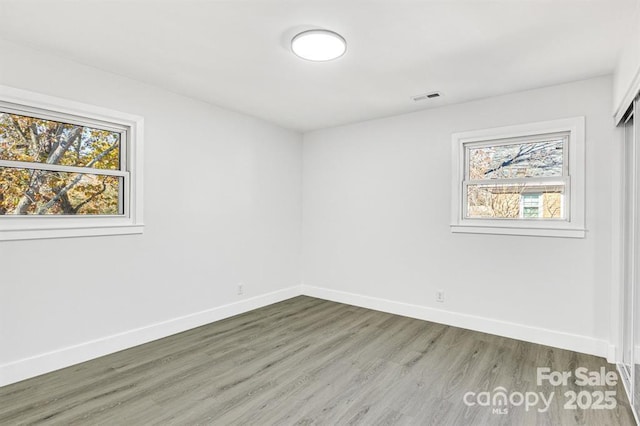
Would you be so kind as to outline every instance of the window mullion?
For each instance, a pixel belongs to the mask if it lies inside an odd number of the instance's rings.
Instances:
[[[117,176],[122,177],[127,175],[127,172],[122,170],[117,170],[101,169],[85,167],[69,166],[64,165],[43,163],[29,162],[6,160],[0,160],[0,167],[19,168],[23,169],[40,170],[58,172],[63,172],[98,175]]]
[[[503,179],[491,179],[469,180],[465,180],[464,182],[469,185],[493,185],[497,186],[502,185],[515,185],[522,184],[522,185],[543,183],[542,184],[566,183],[568,179],[568,176],[556,176],[552,177],[535,177],[525,178]]]

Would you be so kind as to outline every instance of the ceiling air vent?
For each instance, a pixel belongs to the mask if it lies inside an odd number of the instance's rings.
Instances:
[[[411,98],[416,102],[421,101],[429,99],[435,99],[441,97],[441,93],[439,92],[432,92],[428,93],[414,96]]]

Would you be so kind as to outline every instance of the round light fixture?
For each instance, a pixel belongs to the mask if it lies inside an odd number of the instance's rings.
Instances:
[[[346,42],[344,38],[338,34],[332,31],[319,29],[315,29],[302,32],[296,35],[291,42],[291,48],[294,54],[301,58],[312,61],[329,61],[340,57],[346,52]]]

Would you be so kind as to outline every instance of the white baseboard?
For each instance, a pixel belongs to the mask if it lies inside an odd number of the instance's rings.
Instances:
[[[0,366],[0,387],[76,364],[181,332],[268,305],[294,297],[298,296],[302,293],[299,285],[195,313],[112,335],[12,362]]]
[[[409,317],[540,344],[609,358],[616,358],[608,342],[588,337],[470,315],[325,288],[306,285],[295,286],[158,323],[116,334],[0,365],[0,386],[3,386],[149,342],[300,295],[305,295]]]
[[[624,354],[620,353],[621,354],[616,353],[616,348],[614,345],[610,345],[610,356],[606,359],[612,363],[621,364],[625,361],[622,359]],[[634,347],[634,351],[633,356],[635,364],[640,364],[640,345],[636,344]]]
[[[302,285],[302,294],[310,296],[347,304],[404,316],[453,326],[515,339],[603,357],[608,357],[609,342],[585,336],[567,333],[498,320],[411,304],[308,285]]]

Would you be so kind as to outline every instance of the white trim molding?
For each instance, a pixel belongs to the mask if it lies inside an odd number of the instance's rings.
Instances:
[[[144,119],[139,116],[60,98],[0,85],[0,102],[12,111],[22,111],[44,117],[72,122],[77,124],[96,123],[97,127],[108,129],[122,129],[126,138],[123,145],[122,156],[122,170],[112,171],[99,171],[99,174],[119,176],[123,178],[123,192],[124,214],[116,216],[100,216],[4,215],[0,216],[0,241],[48,238],[56,238],[107,235],[143,234],[143,171]],[[42,167],[54,171],[60,171],[64,168],[74,172],[87,173],[87,169],[46,164]],[[9,163],[30,167],[18,162],[1,161],[0,166],[11,166]]]
[[[640,1],[637,1],[633,19],[629,28],[625,29],[630,33],[623,43],[614,75],[614,88],[619,85],[626,85],[619,89],[622,92],[617,104],[614,103],[614,111],[613,113],[615,125],[619,125],[626,113],[629,107],[640,92],[640,6]],[[628,80],[619,81],[623,73],[626,74],[626,70],[630,70]]]
[[[3,386],[80,363],[162,338],[298,296],[304,295],[351,305],[462,328],[603,357],[610,359],[615,357],[615,347],[605,341],[589,337],[460,313],[352,293],[326,288],[301,284],[232,303],[108,336],[0,365],[0,386]]]
[[[620,103],[616,108],[616,110],[614,113],[614,121],[617,126],[620,123],[625,115],[629,107],[633,102],[635,98],[640,92],[640,69],[639,67],[635,74],[635,75],[626,91],[624,96]]]
[[[0,386],[3,386],[90,360],[102,356],[149,342],[243,313],[301,295],[300,286],[293,286],[287,288],[228,304],[127,331],[30,357],[14,361],[0,366]]]
[[[368,296],[315,286],[303,285],[301,292],[305,295],[389,313],[452,326],[538,344],[604,357],[609,356],[609,342],[586,336],[568,333],[472,315]]]
[[[451,219],[451,232],[458,233],[507,234],[512,235],[559,237],[584,238],[586,234],[585,221],[585,117],[573,117],[571,118],[462,132],[452,134]],[[560,181],[565,188],[568,205],[565,204],[566,217],[562,219],[535,219],[467,218],[465,212],[466,197],[464,191],[466,180],[466,150],[469,146],[493,144],[506,144],[509,140],[516,141],[540,140],[545,134],[555,137],[559,134],[565,134],[564,175],[556,178],[524,178],[504,180],[494,179],[495,183],[517,181],[525,181],[540,184],[552,179]]]

